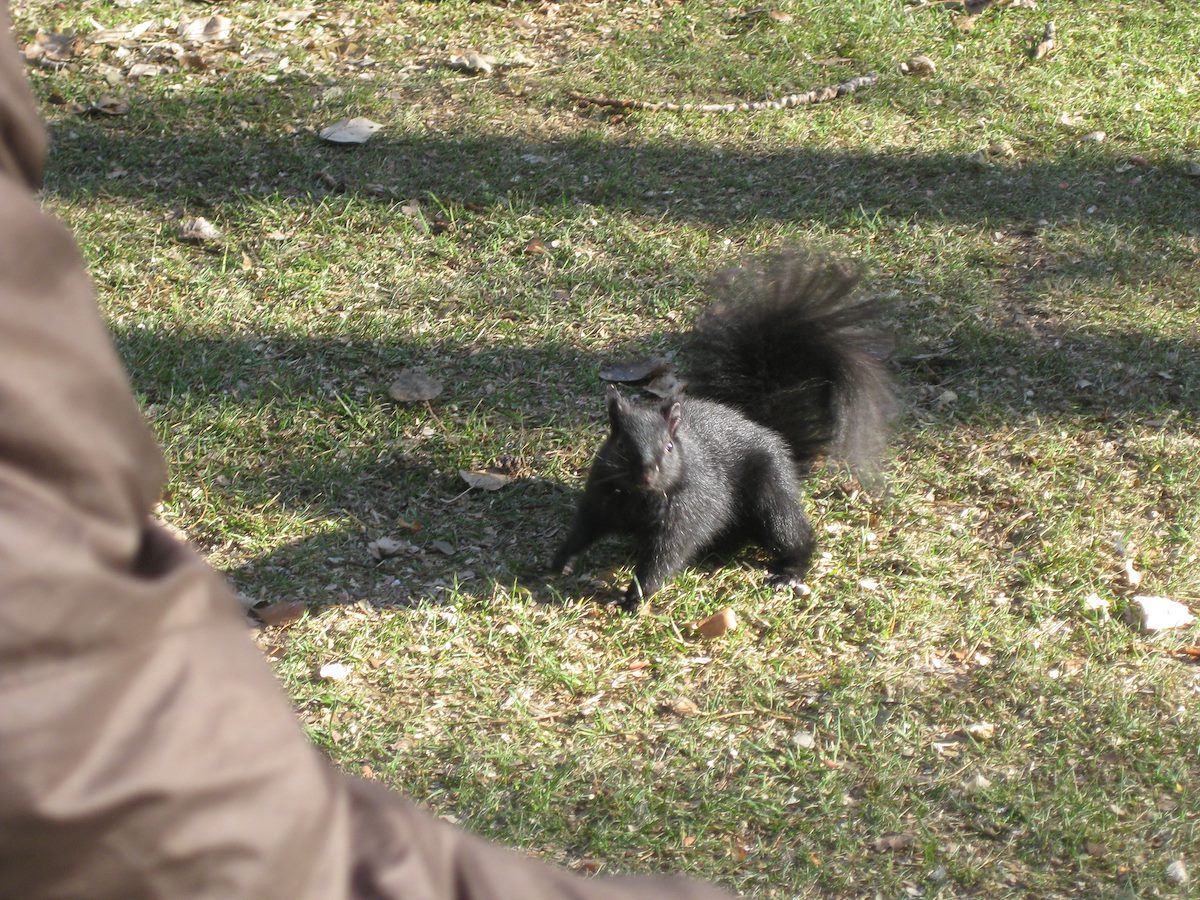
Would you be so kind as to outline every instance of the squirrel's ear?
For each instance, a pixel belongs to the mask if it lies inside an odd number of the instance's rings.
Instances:
[[[624,398],[614,385],[609,385],[606,390],[607,409],[610,422],[613,432],[618,431],[627,411],[627,404]]]
[[[673,400],[669,400],[662,405],[661,409],[663,416],[668,428],[669,435],[674,438],[682,419],[682,411],[681,404],[677,401]]]

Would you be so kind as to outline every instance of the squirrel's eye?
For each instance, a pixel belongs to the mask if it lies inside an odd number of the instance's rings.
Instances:
[[[665,446],[665,450],[668,452],[672,451],[674,446],[673,441],[668,441]]]

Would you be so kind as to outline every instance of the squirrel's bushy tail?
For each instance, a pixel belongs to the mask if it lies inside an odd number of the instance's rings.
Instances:
[[[893,380],[886,362],[893,340],[879,325],[880,302],[855,293],[859,275],[847,265],[829,257],[789,252],[719,274],[716,283],[717,302],[696,322],[687,347],[688,392],[736,407],[752,419],[783,434],[802,468],[821,455],[837,457],[864,474],[873,473],[881,459],[896,406]]]

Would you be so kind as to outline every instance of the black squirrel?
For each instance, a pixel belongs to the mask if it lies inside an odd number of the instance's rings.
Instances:
[[[635,576],[620,605],[633,612],[679,569],[711,548],[754,541],[771,552],[773,579],[779,586],[793,583],[806,573],[815,544],[810,525],[798,499],[798,479],[821,454],[840,458],[862,473],[876,472],[896,405],[893,381],[886,361],[892,338],[879,326],[880,301],[856,294],[858,274],[848,266],[830,257],[785,252],[717,276],[717,301],[702,315],[686,338],[686,392],[652,404],[632,402],[611,385],[606,398],[611,432],[596,456],[572,528],[552,562],[554,571],[566,571],[574,557],[604,534],[629,534],[637,540]]]

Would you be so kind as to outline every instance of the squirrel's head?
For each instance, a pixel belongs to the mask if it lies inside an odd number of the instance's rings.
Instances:
[[[669,489],[682,474],[682,457],[678,434],[683,420],[682,406],[677,399],[672,398],[657,404],[637,404],[627,399],[615,388],[610,386],[607,393],[607,406],[611,429],[609,442],[616,464],[630,488],[659,491]]]

